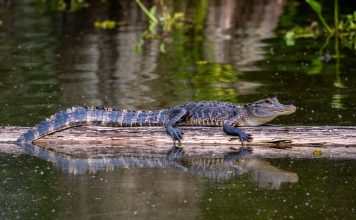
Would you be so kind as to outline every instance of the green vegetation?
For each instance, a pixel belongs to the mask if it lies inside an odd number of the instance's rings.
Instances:
[[[314,0],[306,0],[306,1],[313,11],[317,14],[322,25],[322,28],[319,27],[318,22],[314,21],[309,26],[305,27],[296,26],[285,34],[285,40],[287,45],[291,46],[295,44],[295,40],[299,38],[315,38],[326,37],[325,43],[320,51],[322,55],[325,51],[324,50],[329,43],[330,37],[335,36],[337,41],[340,41],[342,45],[351,49],[356,50],[356,10],[353,14],[343,15],[339,16],[338,0],[334,0],[334,26],[328,24],[322,13],[322,5],[318,1]],[[337,57],[340,55],[335,51],[335,56]]]
[[[325,19],[322,14],[322,7],[320,3],[319,3],[315,0],[306,0],[306,1],[310,6],[317,14],[320,20],[326,29],[327,29],[328,33],[332,33],[333,31],[331,27],[330,29],[330,26],[326,23]]]
[[[116,27],[117,23],[118,22],[110,20],[106,20],[101,22],[100,21],[96,21],[94,22],[94,26],[95,28],[106,29],[112,29]]]
[[[160,0],[159,4],[153,6],[148,10],[140,0],[136,0],[137,4],[143,12],[147,15],[149,23],[148,28],[141,36],[137,44],[135,49],[137,53],[141,52],[142,45],[144,44],[145,39],[162,39],[160,46],[160,51],[165,53],[165,43],[168,35],[173,28],[182,28],[185,15],[181,12],[177,12],[171,13],[168,8],[166,3],[164,0]],[[157,29],[159,26],[162,30],[162,34],[157,34]],[[159,9],[160,13],[157,12],[157,6]]]
[[[340,46],[348,48],[356,52],[356,11],[352,14],[340,15],[339,10],[339,0],[334,0],[334,14],[332,18],[333,22],[328,23],[323,14],[323,5],[316,0],[304,0],[316,14],[321,24],[320,26],[317,21],[312,21],[310,25],[304,27],[295,25],[293,29],[286,32],[284,36],[284,40],[288,46],[292,46],[296,44],[296,40],[301,38],[314,39],[324,39],[324,42],[320,48],[318,56],[311,60],[311,65],[309,65],[306,73],[309,75],[313,75],[320,74],[325,72],[326,63],[332,62],[334,63],[333,67],[329,65],[329,68],[335,68],[335,77],[333,85],[340,91],[339,89],[345,89],[346,87],[340,76],[340,59],[345,57],[345,55],[340,53]],[[333,96],[333,104],[336,108],[343,109],[344,107],[341,103],[342,96],[338,93]],[[293,25],[290,22],[287,26]]]

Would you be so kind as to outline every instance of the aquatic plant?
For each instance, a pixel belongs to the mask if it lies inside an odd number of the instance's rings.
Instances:
[[[296,39],[301,38],[317,38],[321,37],[326,36],[325,44],[323,46],[320,51],[321,54],[323,54],[325,49],[329,43],[329,40],[333,35],[337,41],[341,41],[342,45],[351,49],[356,50],[356,11],[352,14],[343,15],[339,16],[339,7],[338,0],[334,0],[334,22],[333,26],[327,23],[322,13],[322,5],[318,1],[314,0],[304,0],[310,7],[318,16],[323,28],[319,28],[318,22],[314,21],[308,26],[306,27],[295,26],[293,29],[286,32],[284,37],[287,45],[291,46],[295,44]]]
[[[177,12],[171,13],[168,8],[164,0],[160,0],[158,4],[153,6],[149,9],[145,7],[141,0],[135,0],[140,9],[145,13],[148,18],[149,23],[148,28],[140,37],[136,45],[135,49],[137,53],[141,52],[142,45],[144,44],[145,39],[162,39],[160,46],[160,51],[165,53],[165,44],[166,38],[173,28],[182,28],[185,17],[185,14],[182,12]],[[161,34],[158,34],[157,29],[159,26],[162,30]],[[156,10],[158,6],[159,10]]]
[[[104,21],[96,21],[94,22],[94,26],[95,28],[106,29],[112,29],[116,27],[117,23],[118,22],[110,20],[106,20]]]
[[[329,33],[333,33],[334,30],[326,23],[325,19],[322,14],[322,5],[318,2],[315,0],[306,0],[306,1],[309,5],[314,11],[318,16],[320,20],[326,29]]]

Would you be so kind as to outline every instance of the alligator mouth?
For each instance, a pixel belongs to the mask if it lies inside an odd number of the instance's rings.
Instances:
[[[288,115],[293,113],[298,109],[293,105],[287,105],[286,108],[279,110],[278,112],[284,115]]]
[[[277,110],[275,110],[275,112],[281,115],[288,115],[294,113],[296,111],[296,107],[293,105],[286,105],[285,108]]]

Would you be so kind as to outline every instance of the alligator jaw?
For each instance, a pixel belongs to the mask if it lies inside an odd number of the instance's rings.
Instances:
[[[296,107],[293,105],[285,105],[285,108],[280,110],[276,110],[276,112],[275,110],[276,114],[281,115],[288,115],[294,113],[296,111]]]

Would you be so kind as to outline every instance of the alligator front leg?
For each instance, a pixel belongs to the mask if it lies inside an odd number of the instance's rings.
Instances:
[[[179,141],[183,138],[183,134],[181,130],[180,129],[176,127],[179,122],[183,120],[187,113],[187,110],[183,108],[179,109],[175,109],[170,115],[168,121],[165,125],[166,130],[167,134],[171,136],[174,142],[177,140]]]
[[[251,135],[244,132],[239,128],[234,126],[235,125],[236,125],[238,120],[241,120],[240,117],[233,117],[229,119],[228,119],[223,126],[223,130],[226,134],[235,136],[239,136],[241,142],[243,143],[243,141],[250,141],[252,140],[252,136]]]

